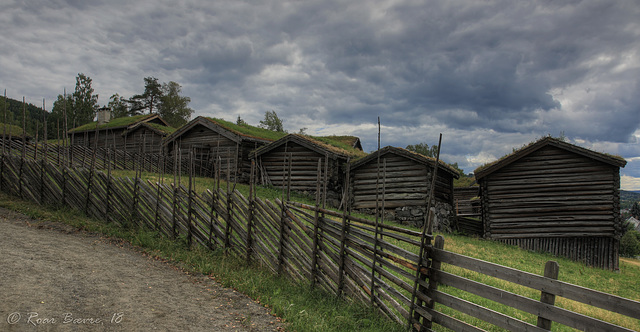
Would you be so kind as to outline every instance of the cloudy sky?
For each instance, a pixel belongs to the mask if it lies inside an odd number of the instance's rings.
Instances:
[[[196,115],[220,117],[234,122],[238,116],[256,126],[266,111],[275,110],[289,132],[297,132],[302,128],[312,135],[350,134],[360,136],[367,152],[377,147],[377,116],[381,118],[382,145],[404,146],[420,143],[436,144],[439,133],[443,133],[442,160],[460,165],[467,173],[545,135],[566,136],[571,142],[597,151],[621,155],[629,162],[621,171],[623,189],[640,191],[640,3],[635,0],[543,1],[409,0],[356,1],[352,0],[293,1],[181,0],[159,1],[131,0],[2,0],[0,19],[0,79],[9,97],[41,105],[44,97],[49,111],[53,100],[66,89],[72,92],[78,72],[91,77],[101,105],[106,105],[112,93],[127,97],[144,91],[143,77],[154,76],[161,82],[175,81],[183,86],[183,95],[189,96]]]

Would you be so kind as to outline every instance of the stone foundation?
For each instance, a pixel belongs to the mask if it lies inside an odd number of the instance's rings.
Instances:
[[[405,206],[390,210],[386,210],[384,220],[392,220],[398,223],[415,227],[422,228],[425,218],[426,207],[422,206]],[[435,215],[433,229],[436,231],[449,233],[453,231],[455,219],[455,214],[451,205],[443,202],[436,202],[435,206],[431,208]],[[375,209],[360,209],[359,212],[366,214],[375,215]]]

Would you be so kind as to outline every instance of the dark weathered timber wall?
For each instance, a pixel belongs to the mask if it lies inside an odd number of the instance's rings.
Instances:
[[[289,156],[291,157],[291,174],[290,189],[301,192],[306,191],[315,192],[317,187],[318,171],[318,161],[322,159],[321,174],[323,180],[324,178],[326,155],[303,146],[294,142],[289,142],[259,156],[259,163],[268,179],[266,182],[278,187],[286,187],[288,184],[289,169],[285,170],[285,155],[288,164]],[[347,161],[341,158],[336,159],[330,157],[328,160],[327,190],[336,193],[341,193],[343,185],[343,172],[342,167]]]
[[[481,179],[483,214],[485,237],[499,240],[511,239],[554,238],[547,247],[552,252],[570,252],[579,250],[582,242],[559,240],[569,238],[609,238],[616,248],[621,229],[619,210],[619,168],[580,155],[569,151],[551,146],[547,146]],[[607,250],[609,256],[605,258],[594,255],[584,261],[588,264],[602,267],[609,266],[617,268],[618,255],[616,250]],[[525,241],[515,241],[523,248],[537,250]]]
[[[382,200],[384,182],[385,199],[384,200],[385,208],[389,209],[406,206],[425,206],[432,177],[431,167],[397,155],[389,154],[380,158],[380,179],[378,183],[378,198]],[[378,174],[377,159],[352,170],[353,209],[359,209],[376,208],[376,181]],[[435,189],[435,200],[453,205],[453,177],[441,169],[438,173]],[[386,172],[384,166],[386,158]],[[386,180],[383,178],[386,173]]]
[[[476,213],[472,205],[472,199],[479,196],[479,187],[475,186],[476,187],[462,187],[454,188],[454,201],[457,214],[472,214]]]
[[[132,132],[127,134],[124,139],[125,143],[125,150],[130,153],[143,153],[160,154],[162,151],[162,141],[164,136],[146,127],[140,126]]]
[[[228,138],[221,134],[201,125],[197,125],[192,128],[173,141],[168,143],[166,147],[166,154],[175,159],[176,148],[179,148],[182,160],[189,160],[189,154],[193,152],[194,165],[197,174],[205,176],[212,176],[216,169],[216,165],[220,165],[219,170],[222,177],[226,177],[228,167],[232,178],[234,180],[237,172],[238,180],[244,182],[248,181],[250,169],[250,161],[248,158],[249,151],[253,149],[259,143],[249,142],[238,143]]]
[[[126,128],[111,128],[109,129],[94,131],[90,131],[75,133],[69,133],[69,144],[83,146],[92,148],[96,146],[100,148],[110,148],[120,150],[124,150],[126,145],[125,139],[122,135]],[[96,141],[96,136],[97,138],[97,144]]]

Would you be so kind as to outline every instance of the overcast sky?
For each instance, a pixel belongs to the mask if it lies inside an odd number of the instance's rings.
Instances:
[[[49,0],[3,0],[0,15],[0,79],[9,97],[41,105],[44,97],[49,111],[57,95],[75,89],[75,78],[79,72],[91,77],[101,105],[106,105],[112,93],[127,97],[144,92],[144,77],[153,76],[161,82],[175,81],[183,86],[183,95],[190,96],[195,115],[212,116],[234,121],[239,117],[256,126],[266,111],[275,110],[289,132],[297,132],[304,127],[309,135],[355,135],[361,138],[366,152],[377,149],[377,116],[381,118],[382,145],[436,144],[439,133],[443,133],[442,160],[460,165],[467,173],[545,135],[566,136],[571,142],[596,151],[622,155],[629,163],[621,170],[623,190],[640,190],[640,4],[637,0],[603,1],[484,1],[472,0],[414,1],[243,1]]]

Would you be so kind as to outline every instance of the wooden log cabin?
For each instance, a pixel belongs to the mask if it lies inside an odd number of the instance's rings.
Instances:
[[[596,152],[549,137],[545,137],[491,164],[475,169],[475,176],[481,188],[482,217],[485,237],[521,247],[528,250],[543,251],[562,256],[604,269],[618,269],[619,242],[622,224],[619,204],[620,168],[627,164],[622,158]]]
[[[130,153],[134,153],[141,152],[153,154],[161,154],[163,151],[163,140],[176,130],[175,128],[164,126],[156,123],[140,122],[128,127],[122,134],[124,136],[125,150]]]
[[[402,148],[387,146],[378,151],[350,164],[350,176],[352,203],[352,208],[364,212],[375,213],[376,197],[379,209],[385,208],[385,214],[390,214],[396,221],[417,226],[422,226],[433,175],[434,159]],[[436,177],[434,210],[436,211],[436,223],[442,230],[449,230],[455,221],[453,180],[459,177],[458,171],[440,160]],[[376,185],[378,188],[376,196]]]
[[[248,183],[250,179],[251,163],[249,156],[250,152],[282,137],[286,134],[244,124],[240,125],[220,119],[198,116],[165,139],[164,146],[166,153],[172,160],[180,159],[183,174],[188,168],[189,161],[192,157],[195,175],[214,177],[218,168],[221,178],[227,178],[227,169],[231,179],[243,183]]]
[[[359,145],[359,139],[351,136],[337,136],[317,137],[295,134],[290,134],[255,151],[253,155],[259,167],[262,184],[283,188],[289,188],[294,191],[311,193],[316,192],[319,174],[321,179],[321,190],[324,191],[325,169],[326,173],[327,198],[331,200],[330,205],[339,206],[342,199],[342,192],[344,185],[344,165],[350,160],[361,158],[366,155]],[[319,161],[321,163],[320,172],[318,172]],[[287,167],[291,159],[291,168]],[[289,182],[289,173],[292,178]]]
[[[110,112],[103,109],[99,112],[98,120],[67,131],[70,144],[92,148],[97,146],[99,148],[109,148],[117,150],[126,150],[129,152],[140,152],[142,147],[149,148],[143,153],[157,153],[161,147],[161,144],[153,146],[144,142],[160,142],[173,129],[157,114],[150,114],[110,119]],[[146,135],[131,135],[135,133],[146,133]],[[140,127],[143,123],[145,127]]]

